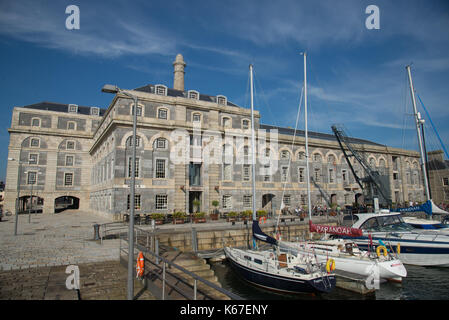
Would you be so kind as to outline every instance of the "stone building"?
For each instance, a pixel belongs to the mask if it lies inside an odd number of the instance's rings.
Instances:
[[[33,187],[33,205],[42,207],[44,212],[55,212],[60,204],[96,212],[117,218],[129,210],[129,186],[131,178],[132,136],[133,113],[136,108],[138,123],[137,127],[136,190],[135,206],[138,213],[185,211],[199,210],[210,213],[213,201],[218,199],[220,211],[239,211],[252,208],[250,150],[251,117],[250,110],[234,104],[221,94],[212,96],[184,88],[184,76],[186,64],[179,53],[174,62],[174,83],[172,89],[163,84],[150,84],[124,92],[138,97],[138,107],[134,108],[132,99],[124,93],[116,93],[107,109],[46,102],[14,108],[11,123],[5,199],[5,208],[14,213],[19,181],[21,209],[27,209]],[[255,111],[254,121],[258,136],[256,147],[257,158],[256,169],[257,207],[278,211],[282,200],[288,206],[294,207],[306,204],[306,191],[304,145],[304,132],[298,132],[295,138],[292,129],[275,127],[262,124],[259,112]],[[333,203],[348,205],[361,200],[362,191],[356,183],[337,142],[333,135],[309,132],[309,138],[313,205],[329,205]],[[351,138],[351,140],[364,155],[372,167],[389,176],[391,200],[395,202],[424,200],[418,152],[393,148],[369,141]],[[355,171],[363,176],[363,169],[355,162]]]
[[[447,205],[449,204],[449,161],[444,159],[442,150],[435,150],[437,151],[428,152],[428,158],[427,167],[429,179],[429,185],[431,193],[432,199],[436,205],[444,204]]]

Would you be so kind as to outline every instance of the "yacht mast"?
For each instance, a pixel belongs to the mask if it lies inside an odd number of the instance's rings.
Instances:
[[[256,173],[255,166],[255,144],[254,129],[255,125],[254,118],[254,112],[253,89],[253,68],[252,64],[249,65],[250,73],[250,92],[251,114],[251,158],[252,180],[252,215],[253,221],[257,221],[256,210],[256,200],[255,171]]]
[[[406,66],[408,75],[409,83],[414,111],[416,128],[417,131],[418,141],[420,151],[421,165],[421,169],[423,176],[423,180],[425,188],[426,200],[430,200],[430,195],[427,177],[426,165],[425,161],[426,157],[424,151],[420,125],[424,120],[421,119],[420,113],[417,112],[416,102],[415,97],[413,84],[411,74],[410,65]]]
[[[310,221],[311,221],[311,205],[310,184],[309,159],[308,140],[308,129],[307,102],[307,78],[306,59],[307,53],[303,51],[304,61],[304,89],[305,117],[305,147],[306,169],[307,191],[308,208],[308,212]]]

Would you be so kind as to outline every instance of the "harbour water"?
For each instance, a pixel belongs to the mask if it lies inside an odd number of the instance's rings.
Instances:
[[[449,268],[426,267],[412,266],[406,265],[408,274],[402,283],[385,282],[380,284],[380,288],[373,293],[362,295],[338,288],[328,294],[315,295],[309,294],[294,294],[278,293],[251,285],[237,275],[226,260],[221,262],[211,263],[212,268],[219,281],[225,289],[237,294],[246,299],[255,300],[449,300]]]

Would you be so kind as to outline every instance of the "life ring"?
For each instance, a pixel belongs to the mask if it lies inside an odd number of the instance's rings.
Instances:
[[[401,250],[400,243],[398,243],[397,246],[397,252],[396,250],[397,254],[400,254],[400,248]]]
[[[263,216],[259,218],[259,223],[266,223],[267,219],[265,216]]]
[[[381,250],[383,251],[383,255],[386,256],[387,256],[387,248],[384,246],[378,246],[376,250],[377,255],[379,258],[381,254]]]
[[[142,252],[139,252],[138,256],[137,257],[136,269],[137,277],[142,277],[144,273],[144,258]]]
[[[328,259],[326,265],[326,271],[329,273],[335,270],[335,260],[331,258],[332,259]]]

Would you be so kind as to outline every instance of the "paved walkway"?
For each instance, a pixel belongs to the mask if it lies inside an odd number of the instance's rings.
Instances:
[[[0,223],[0,271],[23,269],[34,267],[44,267],[97,262],[119,260],[119,240],[107,240],[101,245],[99,241],[93,241],[94,235],[93,224],[102,223],[110,222],[107,218],[76,210],[68,210],[57,214],[32,214],[30,224],[27,215],[19,215],[18,236],[14,235],[15,216],[6,216]]]

